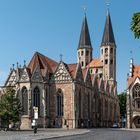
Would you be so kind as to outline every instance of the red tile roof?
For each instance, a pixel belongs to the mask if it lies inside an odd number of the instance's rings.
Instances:
[[[133,70],[132,77],[129,77],[128,80],[128,87],[134,82],[137,77],[139,77],[140,79],[140,65],[133,65]]]
[[[69,64],[67,65],[68,69],[69,72],[73,79],[74,77],[76,72],[77,64]]]
[[[99,67],[97,68],[102,67],[103,67],[103,61],[102,63],[100,58],[96,59],[93,59],[88,65],[88,67],[93,68]]]
[[[46,72],[53,73],[54,73],[55,70],[58,64],[57,62],[43,55],[38,52],[36,52],[32,58],[28,66],[28,67],[30,70],[31,74],[32,74],[37,66],[38,64],[39,66],[43,77],[44,76],[46,75]]]
[[[83,78],[85,81],[86,71],[87,73],[87,68],[83,69],[82,70]]]

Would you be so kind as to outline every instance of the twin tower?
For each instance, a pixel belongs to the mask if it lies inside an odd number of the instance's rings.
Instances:
[[[99,57],[98,60],[99,62],[96,61],[97,59],[93,58],[92,57],[93,50],[90,37],[87,21],[86,15],[84,16],[81,33],[79,43],[77,50],[77,60],[81,65],[82,69],[89,67],[91,74],[98,74],[98,69],[100,69],[100,75],[103,79],[104,80],[111,80],[116,81],[116,46],[113,32],[111,20],[109,10],[107,13],[105,25],[102,39],[100,47],[100,59]],[[101,63],[100,64],[98,67],[97,63]]]

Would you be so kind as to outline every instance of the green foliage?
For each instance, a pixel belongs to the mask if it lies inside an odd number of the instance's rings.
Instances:
[[[121,116],[125,117],[126,111],[126,94],[127,93],[123,92],[122,93],[118,95],[119,100],[120,112]]]
[[[16,95],[15,90],[13,88],[9,87],[8,89],[7,87],[5,94],[1,96],[0,101],[0,118],[3,119],[1,120],[5,122],[3,123],[8,125],[10,121],[11,122],[15,123],[19,121],[20,121],[20,115],[22,111],[22,107],[21,106],[20,101]]]
[[[131,30],[134,32],[135,38],[140,38],[140,12],[136,12],[138,13],[134,13],[132,19],[131,26]]]

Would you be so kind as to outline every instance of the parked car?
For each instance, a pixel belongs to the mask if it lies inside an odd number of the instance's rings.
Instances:
[[[112,128],[119,128],[119,124],[118,123],[114,123],[112,126]]]

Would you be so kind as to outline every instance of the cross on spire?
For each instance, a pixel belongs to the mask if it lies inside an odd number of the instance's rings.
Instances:
[[[107,15],[108,15],[110,4],[110,0],[106,0],[107,11]]]
[[[62,61],[62,59],[63,55],[61,53],[60,55],[60,61]]]
[[[87,6],[83,5],[85,6],[82,6],[84,13],[86,16]]]
[[[133,51],[131,50],[130,50],[130,55],[131,59],[133,55]]]

